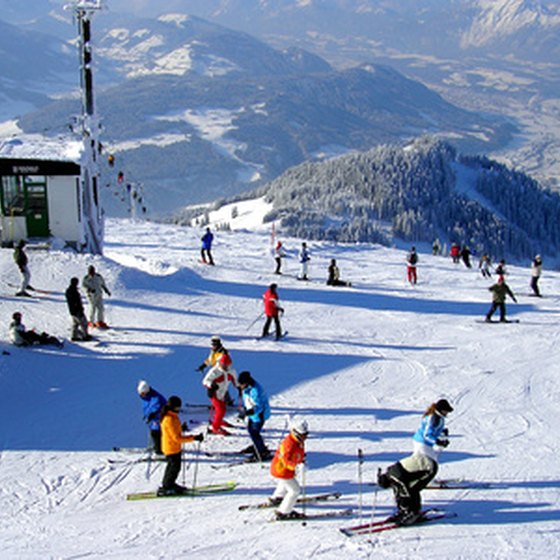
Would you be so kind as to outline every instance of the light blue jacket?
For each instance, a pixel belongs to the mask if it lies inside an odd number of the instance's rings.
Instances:
[[[445,418],[435,413],[433,414],[424,416],[419,427],[413,436],[413,440],[424,444],[430,447],[434,446],[441,435],[445,427]]]
[[[248,386],[242,391],[243,405],[246,410],[254,410],[253,414],[249,415],[247,418],[253,422],[265,422],[270,416],[270,407],[268,397],[262,386],[258,382],[254,381],[252,386]]]

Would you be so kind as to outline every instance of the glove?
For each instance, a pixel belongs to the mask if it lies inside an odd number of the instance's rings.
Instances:
[[[182,432],[183,431],[188,431],[188,424],[185,420],[181,425]]]
[[[439,439],[435,441],[437,445],[444,448],[448,447],[449,443],[449,440],[445,439]]]
[[[206,365],[207,364],[203,363],[201,365],[196,368],[196,372],[197,371],[201,373],[202,373],[206,367]]]
[[[196,435],[195,434],[194,439],[195,441],[202,442],[204,440],[204,436],[203,433],[200,433]]]
[[[157,412],[153,412],[147,416],[147,423],[149,423],[154,420],[156,419],[158,413]]]
[[[245,409],[241,409],[238,414],[238,418],[241,420],[243,420],[245,419],[247,415],[247,411]]]
[[[283,315],[284,313],[284,308],[279,307],[278,310],[280,315]]]
[[[446,437],[449,435],[449,431],[448,428],[444,428],[442,431],[442,435]]]

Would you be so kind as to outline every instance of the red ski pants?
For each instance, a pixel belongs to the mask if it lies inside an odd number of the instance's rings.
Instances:
[[[217,431],[218,429],[222,427],[223,420],[226,413],[226,405],[225,401],[219,399],[214,396],[211,400],[214,410],[212,421],[212,427],[213,431]]]

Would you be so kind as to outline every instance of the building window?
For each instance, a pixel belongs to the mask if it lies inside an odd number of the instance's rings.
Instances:
[[[23,180],[21,176],[6,176],[2,178],[2,207],[3,215],[8,216],[21,216],[25,215],[25,200]]]

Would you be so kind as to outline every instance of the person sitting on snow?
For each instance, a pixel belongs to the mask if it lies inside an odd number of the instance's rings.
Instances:
[[[34,345],[53,345],[60,348],[63,346],[63,342],[45,332],[39,334],[32,330],[26,330],[26,329],[22,322],[22,314],[19,312],[14,312],[12,316],[12,321],[9,328],[11,341],[14,345],[24,347]]]

